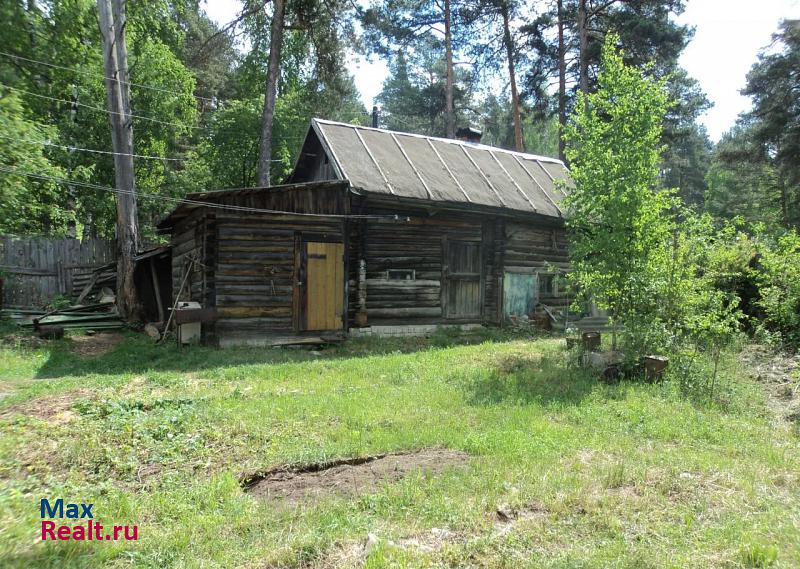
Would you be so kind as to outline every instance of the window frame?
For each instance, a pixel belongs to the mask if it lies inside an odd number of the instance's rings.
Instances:
[[[558,285],[558,273],[542,271],[536,273],[537,281],[537,297],[540,298],[543,296],[554,297],[558,297],[560,293]],[[549,279],[550,283],[550,291],[545,293],[542,289],[543,277]]]
[[[416,280],[416,270],[407,268],[395,268],[391,269],[387,269],[385,272],[385,280],[390,281],[399,281],[403,282]],[[394,278],[391,276],[393,272],[396,273],[401,273],[410,274],[410,278]]]

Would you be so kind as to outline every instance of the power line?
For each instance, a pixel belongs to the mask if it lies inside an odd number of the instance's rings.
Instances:
[[[265,209],[242,206],[219,204],[196,200],[152,194],[142,194],[135,191],[131,191],[84,182],[69,180],[65,178],[50,176],[23,171],[14,168],[10,168],[0,165],[0,171],[21,175],[31,178],[99,190],[122,195],[133,195],[139,198],[170,202],[180,205],[193,205],[215,209],[235,211],[239,212],[284,215],[289,215],[318,218],[359,219],[387,219],[400,220],[401,216],[393,214],[389,215],[336,214],[299,213],[290,211]]]
[[[50,141],[25,139],[7,135],[0,134],[0,138],[4,138],[21,142],[35,144],[41,144],[47,146],[56,147],[73,151],[77,151],[101,154],[106,155],[114,155],[131,156],[135,158],[180,162],[186,160],[182,158],[175,158],[146,155],[123,153],[85,148],[67,145],[63,145],[49,142]],[[278,159],[274,159],[269,162],[278,163],[283,163],[285,160]]]
[[[0,82],[0,87],[2,87],[31,96],[48,100],[87,108],[93,110],[113,115],[117,115],[144,120],[168,126],[213,132],[211,128],[206,127],[192,126],[164,121],[146,116],[129,113],[120,113],[99,107],[78,102],[48,96],[32,92],[7,85]],[[306,139],[303,136],[291,137],[281,137],[281,140],[301,141]]]
[[[31,92],[4,84],[0,82],[0,87],[2,87],[31,96],[53,101],[74,105],[109,114],[139,119],[177,128],[185,128],[199,130],[208,130],[208,128],[192,126],[164,121],[146,116],[129,113],[121,113],[75,101],[71,101]]]
[[[106,155],[118,155],[131,156],[136,158],[169,161],[184,161],[180,158],[174,158],[135,154],[122,153],[93,149],[84,148],[73,146],[58,144],[43,140],[37,140],[25,139],[7,135],[0,134],[0,137],[26,143],[37,144],[65,149],[72,151],[77,151],[101,154]]]
[[[124,81],[108,77],[101,73],[93,72],[70,67],[63,66],[12,54],[6,52],[0,51],[0,55],[7,57],[53,68],[65,70],[89,76],[99,77],[105,80],[117,81],[120,83],[145,89],[181,96],[185,96],[187,94],[163,88],[150,85],[136,83],[128,81]],[[191,95],[195,98],[215,103],[215,99],[204,97],[197,95]]]

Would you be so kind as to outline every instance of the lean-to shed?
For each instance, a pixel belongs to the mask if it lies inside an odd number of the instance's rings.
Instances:
[[[267,188],[235,189],[192,194],[160,224],[172,233],[173,292],[182,300],[192,300],[216,310],[217,320],[203,324],[203,339],[216,345],[277,343],[301,336],[419,333],[440,325],[499,323],[507,316],[529,314],[539,301],[556,306],[565,304],[555,274],[568,268],[561,202],[569,185],[568,172],[559,160],[500,149],[461,140],[442,139],[314,119],[295,167],[285,184]]]

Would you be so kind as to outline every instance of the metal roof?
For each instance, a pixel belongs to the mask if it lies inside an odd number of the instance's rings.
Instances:
[[[312,125],[340,178],[348,181],[353,188],[361,192],[452,203],[467,203],[508,209],[555,217],[564,217],[560,203],[565,195],[564,186],[554,181],[564,179],[567,187],[572,183],[567,170],[561,160],[456,140],[417,135],[317,119],[312,119]]]

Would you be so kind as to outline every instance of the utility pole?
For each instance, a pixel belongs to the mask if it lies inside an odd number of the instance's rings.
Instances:
[[[105,79],[114,154],[117,218],[117,281],[116,304],[122,318],[135,320],[138,316],[138,297],[134,281],[134,258],[140,247],[133,156],[133,136],[130,112],[130,98],[127,53],[125,38],[125,0],[97,0],[100,28],[102,40]]]

